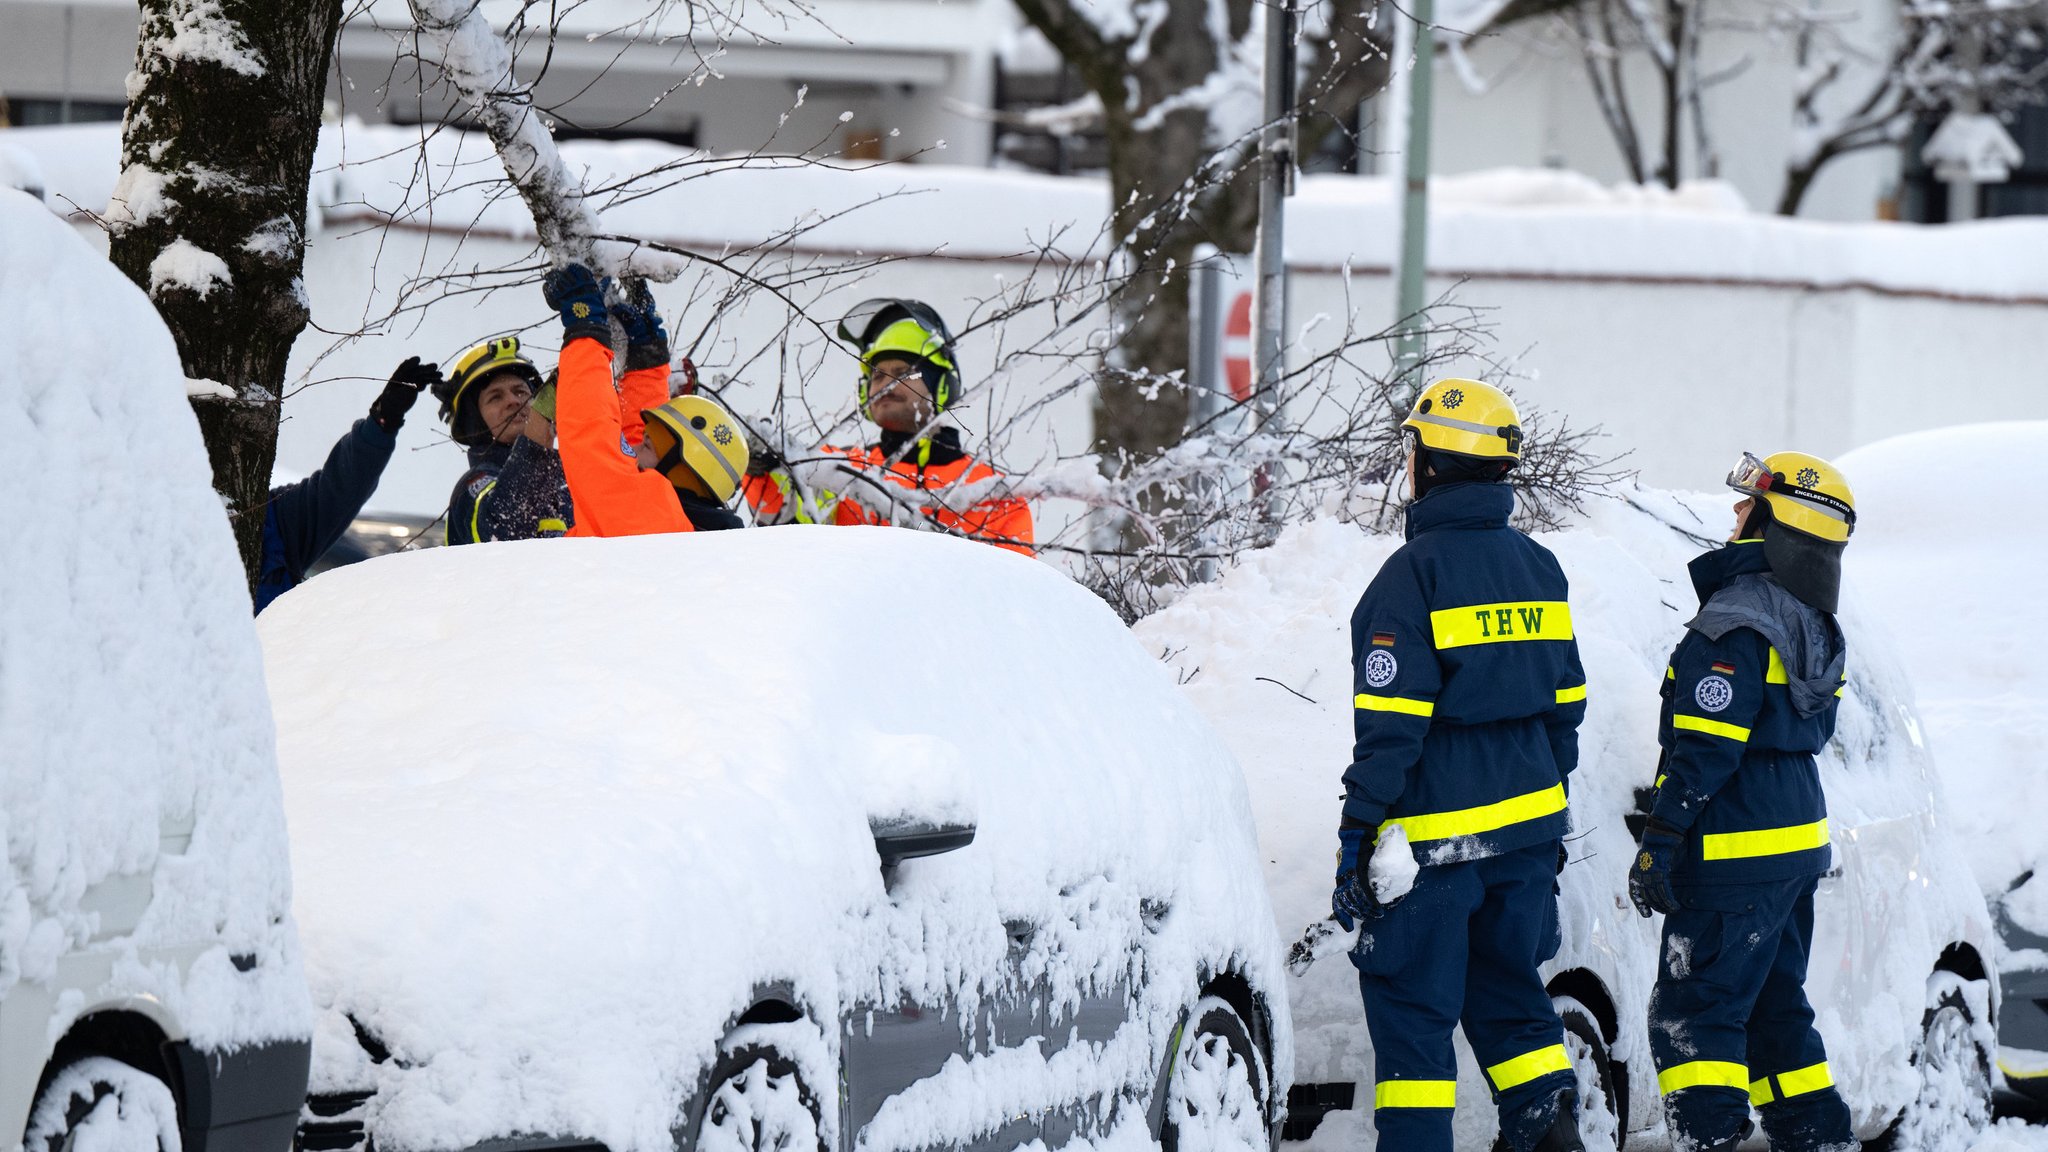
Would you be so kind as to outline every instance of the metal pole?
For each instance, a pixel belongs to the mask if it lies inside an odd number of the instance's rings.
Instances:
[[[1223,267],[1215,248],[1203,244],[1196,249],[1190,272],[1190,300],[1191,306],[1188,432],[1215,435],[1212,419],[1223,410],[1224,384],[1221,357]],[[1212,514],[1221,501],[1223,486],[1214,474],[1199,478],[1194,482],[1195,498],[1206,515]],[[1218,568],[1214,559],[1204,558],[1194,561],[1191,574],[1194,582],[1205,583],[1215,580]],[[1198,550],[1205,554],[1214,550],[1214,533],[1205,529],[1197,535]]]
[[[1293,189],[1296,150],[1294,0],[1271,0],[1265,8],[1263,91],[1264,99],[1258,222],[1255,249],[1256,278],[1253,299],[1253,340],[1252,355],[1254,418],[1261,429],[1277,417],[1279,383],[1284,373],[1284,346],[1286,278],[1284,260],[1284,199]],[[1276,477],[1264,474],[1259,480],[1269,491]]]
[[[1402,394],[1412,391],[1418,382],[1410,379],[1419,369],[1426,353],[1420,312],[1424,305],[1427,252],[1428,192],[1434,44],[1433,27],[1433,0],[1413,0],[1412,9],[1414,23],[1412,62],[1408,66],[1408,91],[1401,215],[1401,244],[1395,319],[1400,332],[1397,343],[1396,368]]]
[[[72,123],[72,68],[74,21],[74,5],[66,4],[63,9],[62,30],[62,66],[59,123]]]

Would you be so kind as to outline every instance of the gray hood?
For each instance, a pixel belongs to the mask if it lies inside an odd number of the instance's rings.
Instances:
[[[1769,574],[1752,573],[1738,576],[1714,592],[1688,627],[1715,641],[1735,630],[1745,627],[1761,633],[1778,652],[1787,672],[1793,708],[1802,718],[1816,715],[1831,701],[1840,685],[1846,664],[1846,641],[1834,617],[1800,600]]]

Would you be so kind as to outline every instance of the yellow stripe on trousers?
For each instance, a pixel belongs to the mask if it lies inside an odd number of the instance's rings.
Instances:
[[[1750,1082],[1745,1064],[1717,1061],[1692,1061],[1659,1071],[1658,1083],[1660,1094],[1667,1095],[1692,1087],[1725,1087],[1747,1092]]]
[[[1749,1087],[1752,1103],[1759,1106],[1832,1087],[1834,1083],[1827,1061],[1822,1061],[1817,1064],[1753,1081]],[[1772,1080],[1776,1080],[1776,1093],[1773,1092]]]
[[[1552,1073],[1570,1071],[1569,1057],[1563,1044],[1555,1044],[1528,1052],[1489,1067],[1485,1070],[1496,1091],[1505,1091]]]
[[[1375,1087],[1375,1108],[1455,1108],[1455,1080],[1397,1080],[1380,1082]]]

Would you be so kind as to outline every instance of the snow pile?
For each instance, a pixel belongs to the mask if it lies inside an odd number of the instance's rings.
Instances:
[[[210,475],[172,338],[142,293],[40,203],[16,191],[0,192],[0,419],[0,483],[21,510],[0,553],[0,748],[0,995],[19,981],[50,981],[60,956],[94,941],[101,928],[89,894],[110,878],[154,870],[154,899],[135,934],[100,945],[117,953],[116,983],[165,1002],[206,1048],[306,1035],[309,1020],[288,910],[290,893],[270,716],[242,571]],[[145,950],[199,945],[188,970],[142,962]],[[191,827],[183,853],[159,855],[160,840]],[[254,969],[239,972],[230,955],[256,958]]]
[[[1135,628],[1148,647],[1161,653],[1246,768],[1280,934],[1289,939],[1328,914],[1343,772],[1350,759],[1353,713],[1348,621],[1359,596],[1400,540],[1322,519],[1289,529],[1279,541]],[[1654,1075],[1648,1059],[1645,1013],[1655,969],[1655,922],[1638,918],[1623,895],[1632,841],[1622,818],[1654,771],[1658,688],[1670,650],[1698,605],[1683,564],[1726,534],[1732,495],[1679,495],[1632,488],[1593,503],[1572,529],[1538,535],[1570,577],[1574,622],[1589,683],[1588,714],[1580,733],[1581,764],[1570,785],[1574,830],[1561,889],[1565,948],[1551,971],[1584,965],[1598,974],[1616,999],[1622,1030],[1613,1054],[1635,1068],[1634,1126],[1655,1124]],[[1912,1093],[1907,1043],[1919,1032],[1926,980],[1943,945],[1984,922],[1983,906],[1962,868],[1938,865],[1956,850],[1942,832],[1919,833],[1932,784],[1926,753],[1910,740],[1910,690],[1888,644],[1888,617],[1865,612],[1853,597],[1841,617],[1850,639],[1850,683],[1835,743],[1821,763],[1835,835],[1857,829],[1857,861],[1823,889],[1816,957],[1849,951],[1856,967],[1841,971],[1817,958],[1812,989],[1835,1075],[1866,1125]],[[1373,1066],[1352,968],[1333,957],[1293,982],[1298,1082],[1357,1081],[1369,1102]],[[1486,1088],[1461,1038],[1460,1146],[1484,1147],[1494,1135]],[[1361,1135],[1370,1110],[1326,1122],[1332,1147]]]
[[[1199,991],[1200,972],[1235,968],[1282,996],[1281,965],[1238,768],[1169,676],[1100,602],[1044,564],[981,545],[905,530],[788,528],[730,533],[530,542],[399,554],[335,571],[286,595],[262,616],[317,1025],[314,1090],[375,1087],[369,1122],[380,1148],[462,1147],[513,1131],[598,1139],[617,1152],[669,1150],[681,1103],[732,1018],[764,984],[787,982],[837,1057],[838,1018],[964,987],[963,1028],[1014,978],[1035,987],[1051,1012],[1144,978],[1133,1021],[1105,1043],[1068,1043],[1048,1059],[1033,1044],[951,1064],[883,1109],[863,1140],[871,1148],[957,1145],[1107,1075],[1148,1094],[1174,1022]],[[869,822],[967,818],[979,825],[971,846],[904,864],[885,893]],[[350,1016],[393,1053],[374,1065],[357,1045]],[[1283,1069],[1292,1065],[1284,1018],[1276,1038]],[[1006,922],[1033,926],[1018,952]]]
[[[2040,814],[2048,809],[2048,669],[2030,622],[2037,603],[2048,599],[2048,542],[2033,521],[2048,504],[2048,480],[2036,462],[2048,421],[1963,426],[1897,437],[1848,453],[1839,461],[1857,497],[1859,522],[1845,557],[1846,578],[1858,595],[1892,624],[1891,636],[1912,672],[1922,715],[1943,770],[1950,815],[1977,880],[1995,900],[2026,870],[2048,871],[2048,837],[2042,836]],[[2007,904],[2023,926],[2048,934],[2048,896]]]

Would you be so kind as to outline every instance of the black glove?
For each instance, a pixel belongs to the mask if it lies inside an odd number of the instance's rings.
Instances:
[[[1332,897],[1332,917],[1347,931],[1353,930],[1359,921],[1376,919],[1383,915],[1386,908],[1371,890],[1369,877],[1370,863],[1376,847],[1376,841],[1365,828],[1341,828],[1340,833],[1340,848],[1337,875]]]
[[[1561,875],[1570,860],[1568,849],[1561,839],[1558,845],[1553,877],[1553,896],[1561,895]]]
[[[406,414],[426,387],[442,384],[442,376],[436,363],[422,363],[418,356],[408,358],[395,369],[383,390],[370,406],[369,417],[387,431],[396,433],[402,425]]]
[[[765,476],[786,466],[786,462],[777,450],[763,442],[757,440],[751,441],[746,471],[749,476]]]
[[[610,337],[605,294],[609,279],[601,280],[581,264],[570,264],[550,271],[543,279],[543,293],[547,303],[558,311],[564,327],[563,346],[580,337],[591,337],[609,345]]]
[[[631,371],[654,367],[666,367],[670,361],[670,348],[666,332],[645,279],[633,278],[628,284],[625,303],[612,307],[612,314],[618,318],[627,340],[626,370]]]
[[[1628,878],[1629,895],[1640,915],[1646,918],[1655,913],[1669,914],[1678,910],[1679,904],[1671,883],[1671,875],[1683,837],[1679,831],[1653,816],[1648,822],[1638,844],[1638,851]]]

